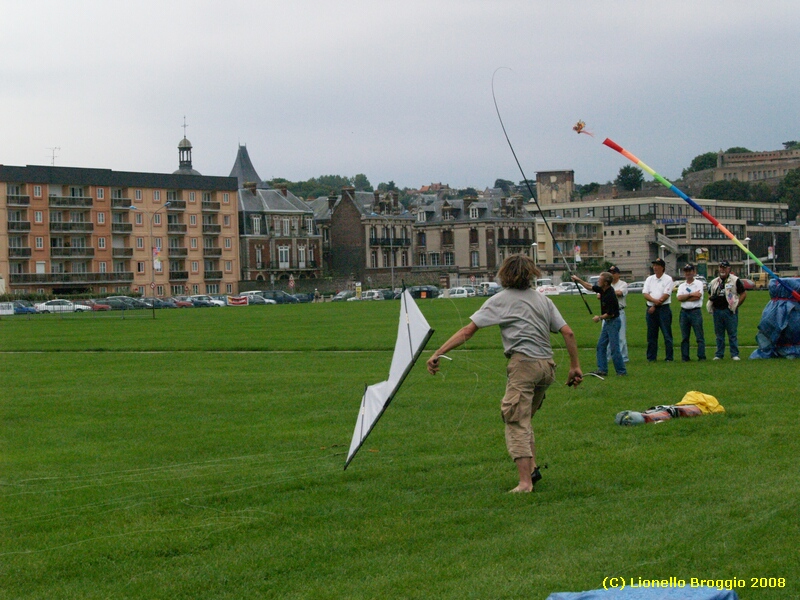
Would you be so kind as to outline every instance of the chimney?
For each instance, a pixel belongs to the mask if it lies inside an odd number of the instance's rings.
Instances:
[[[279,185],[277,188],[277,189],[285,198],[287,195],[287,187],[284,185]]]
[[[255,195],[257,186],[257,182],[245,182],[243,185],[244,189],[250,192],[251,194]]]
[[[328,204],[330,212],[332,213],[333,211],[334,206],[337,200],[337,196],[331,194],[331,195],[328,196]]]

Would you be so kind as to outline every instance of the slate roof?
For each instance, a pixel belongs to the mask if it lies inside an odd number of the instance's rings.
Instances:
[[[513,200],[506,199],[506,214],[503,214],[502,199],[486,198],[488,199],[467,201],[463,199],[456,199],[434,200],[426,199],[418,203],[416,207],[416,212],[426,212],[425,224],[436,223],[448,223],[484,221],[514,221],[535,222],[534,217],[522,207],[514,211]],[[470,217],[471,207],[478,208],[478,218],[474,219]],[[444,219],[443,213],[446,208],[450,209],[451,219]]]
[[[293,214],[312,216],[312,207],[289,191],[285,197],[279,190],[271,189],[239,189],[238,196],[238,205],[240,212],[259,213]]]
[[[0,165],[0,181],[39,184],[101,186],[113,187],[179,189],[218,191],[235,191],[238,187],[236,179],[231,177],[205,176],[197,174],[167,174],[115,171],[108,169],[50,166],[28,165],[24,167]]]
[[[239,145],[236,159],[230,174],[231,177],[236,177],[240,188],[244,187],[244,183],[261,183],[261,179],[255,169],[249,156],[246,146]]]

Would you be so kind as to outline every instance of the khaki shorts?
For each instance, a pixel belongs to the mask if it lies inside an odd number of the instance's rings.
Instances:
[[[514,460],[532,457],[531,445],[534,440],[531,424],[532,417],[541,406],[545,396],[545,390],[555,381],[555,363],[550,359],[534,359],[519,353],[514,353],[507,364],[507,381],[506,392],[501,404],[502,417],[505,424],[505,435],[508,452]]]

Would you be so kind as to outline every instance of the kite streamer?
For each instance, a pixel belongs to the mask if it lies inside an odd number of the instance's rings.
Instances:
[[[732,233],[707,211],[700,206],[685,193],[655,171],[637,157],[607,137],[603,142],[604,145],[618,152],[652,176],[656,180],[685,201],[731,240],[771,277],[791,293],[793,299],[800,302],[800,292],[791,288],[741,243]]]

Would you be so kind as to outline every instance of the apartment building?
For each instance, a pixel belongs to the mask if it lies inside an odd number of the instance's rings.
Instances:
[[[122,172],[105,169],[46,166],[0,166],[0,273],[7,282],[7,294],[124,294],[132,292],[148,295],[165,296],[188,293],[236,293],[239,274],[237,204],[237,183],[235,178],[202,176],[191,167],[191,145],[185,137],[179,144],[179,169],[171,174]]]

